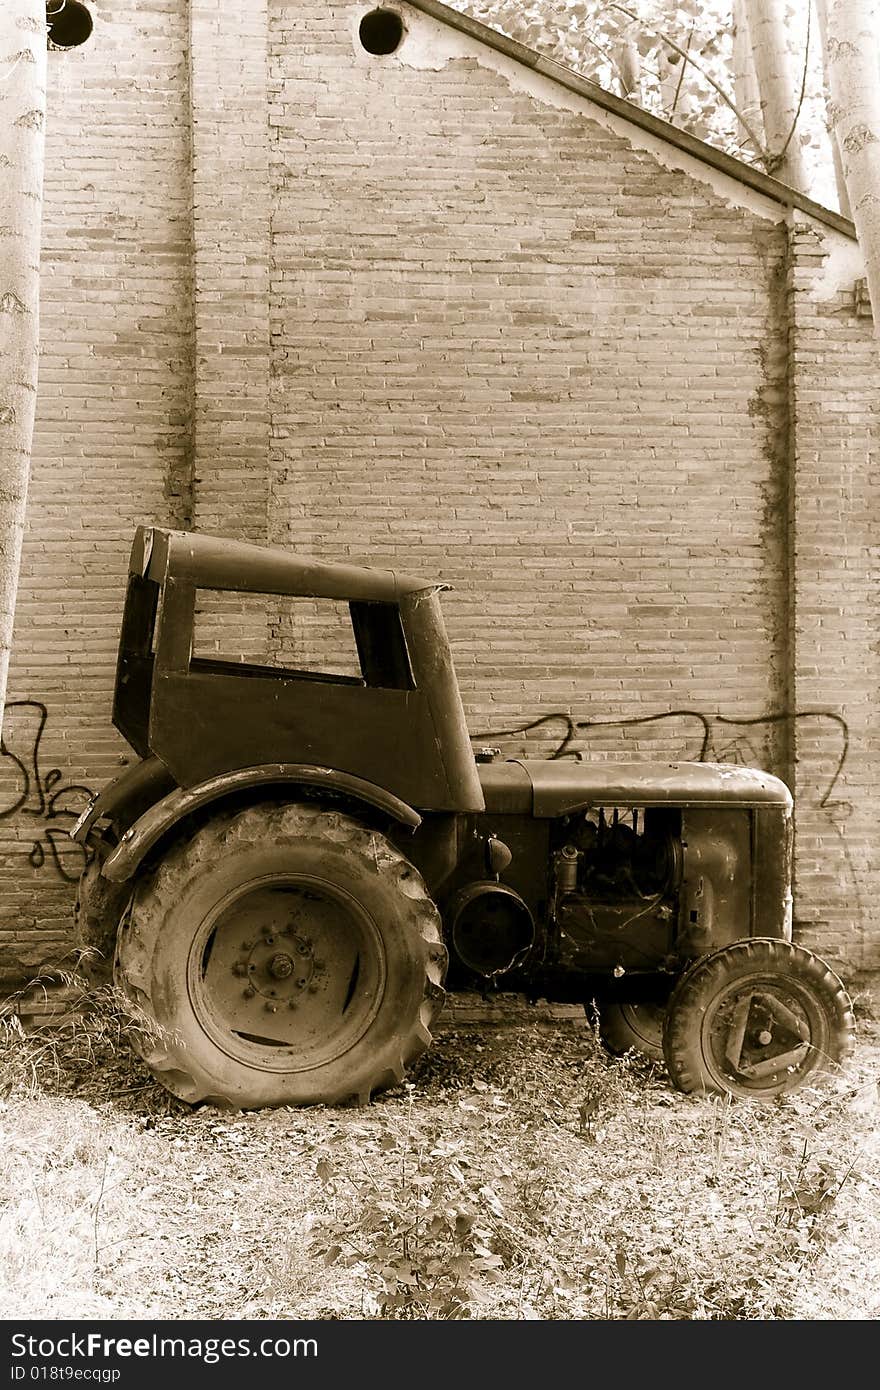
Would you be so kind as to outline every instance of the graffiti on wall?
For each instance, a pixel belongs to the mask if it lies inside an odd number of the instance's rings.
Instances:
[[[64,782],[61,768],[44,769],[41,764],[41,743],[48,718],[48,709],[41,701],[23,700],[8,703],[4,710],[3,737],[0,746],[0,820],[19,819],[33,837],[28,854],[29,863],[37,870],[46,866],[64,881],[76,883],[87,861],[86,849],[69,839],[69,831],[93,793],[87,785]]]
[[[805,778],[799,788],[799,803],[819,814],[837,840],[848,871],[855,917],[862,923],[866,921],[864,898],[845,834],[845,824],[853,810],[852,804],[836,795],[849,752],[849,729],[844,717],[832,710],[771,713],[743,720],[689,709],[675,709],[652,715],[610,720],[578,719],[568,712],[547,714],[513,728],[486,731],[472,735],[475,742],[519,740],[515,755],[525,756],[530,742],[538,743],[544,757],[583,759],[590,738],[607,734],[643,731],[653,725],[664,740],[664,759],[727,762],[759,767],[767,764],[764,741],[774,727],[813,721],[822,755],[814,779]],[[27,857],[34,869],[47,868],[63,881],[76,883],[87,861],[87,851],[69,838],[69,830],[93,793],[86,784],[66,782],[61,768],[41,766],[41,745],[49,714],[45,703],[23,699],[6,705],[0,755],[0,821],[19,820],[26,829],[25,839],[31,839]]]
[[[682,761],[721,762],[762,767],[766,756],[755,738],[775,726],[811,720],[835,729],[836,750],[825,780],[814,789],[816,804],[834,814],[839,821],[845,819],[853,812],[851,803],[834,798],[833,794],[842,773],[849,749],[849,730],[845,719],[838,713],[828,710],[772,713],[746,719],[731,718],[689,709],[675,709],[652,715],[610,720],[579,720],[566,711],[550,714],[511,729],[486,731],[472,736],[475,741],[538,735],[552,750],[543,755],[551,759],[584,758],[583,749],[579,745],[593,732],[623,731],[682,722],[686,729],[675,731],[675,741],[679,746],[678,756]]]

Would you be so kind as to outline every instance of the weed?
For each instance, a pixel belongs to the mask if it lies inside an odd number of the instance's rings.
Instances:
[[[427,1149],[413,1137],[411,1092],[403,1136],[385,1130],[380,1145],[391,1165],[392,1181],[386,1185],[353,1180],[350,1173],[341,1174],[329,1160],[321,1159],[315,1169],[332,1203],[333,1214],[312,1248],[329,1264],[337,1262],[364,1269],[375,1289],[364,1305],[380,1318],[449,1320],[471,1317],[482,1283],[501,1278],[509,1264],[509,1250],[499,1238],[505,1216],[504,1207],[490,1183],[477,1184],[462,1168],[461,1146],[449,1142]],[[345,1190],[349,1218],[340,1220],[340,1199]]]
[[[131,1096],[150,1097],[163,1113],[176,1104],[143,1067],[132,1046],[136,1043],[147,1046],[163,1037],[155,1021],[112,984],[92,989],[84,977],[73,971],[56,970],[32,980],[26,987],[8,997],[0,1008],[0,1095],[73,1094],[101,1098]],[[24,1006],[42,995],[49,1004],[60,986],[63,991],[63,1011],[56,1018],[49,1013],[45,1021],[25,1027],[29,1015]]]
[[[362,1109],[282,1110],[235,1116],[191,1109],[165,1095],[128,1051],[131,1029],[150,1026],[107,991],[72,1024],[25,1033],[13,1010],[0,1023],[0,1132],[0,1301],[13,1316],[288,1317],[422,1319],[764,1319],[872,1317],[880,1307],[880,1156],[876,1047],[863,1042],[845,1078],[766,1106],[673,1093],[660,1069],[633,1054],[612,1060],[599,1050],[589,1027],[523,1025],[442,1032],[409,1083]],[[266,1194],[284,1191],[283,1213]]]

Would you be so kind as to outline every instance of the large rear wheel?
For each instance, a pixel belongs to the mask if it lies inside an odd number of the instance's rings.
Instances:
[[[111,979],[117,931],[132,892],[131,883],[114,883],[103,877],[101,871],[105,853],[100,845],[84,870],[78,883],[74,914],[74,936],[81,954],[77,969],[90,983],[97,986],[106,984]]]
[[[851,1002],[841,981],[825,962],[809,950],[781,939],[758,938],[739,941],[697,960],[679,981],[670,997],[662,1045],[667,1067],[676,1088],[686,1092],[710,1092],[761,1099],[793,1091],[842,1063],[852,1048],[854,1024]]]
[[[345,815],[310,804],[254,806],[210,822],[168,855],[150,880],[139,887],[120,933],[115,969],[116,983],[157,1023],[161,1041],[142,1045],[144,1059],[167,1089],[190,1103],[207,1100],[242,1108],[369,1100],[371,1094],[403,1080],[405,1069],[431,1042],[430,1025],[442,1002],[446,962],[439,917],[419,874],[385,837]]]

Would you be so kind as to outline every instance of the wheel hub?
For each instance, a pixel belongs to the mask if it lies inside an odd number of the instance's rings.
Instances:
[[[190,959],[189,988],[196,1014],[206,1032],[230,1055],[262,1068],[284,1069],[293,1053],[300,1069],[321,1064],[345,1051],[366,1029],[380,1002],[385,969],[384,958],[372,920],[349,894],[326,881],[304,875],[274,875],[227,896],[205,922]]]
[[[244,997],[252,999],[256,996],[277,1006],[284,1004],[293,1009],[303,992],[316,993],[321,979],[325,972],[323,962],[316,960],[312,940],[297,930],[293,922],[285,926],[267,931],[256,941],[245,939],[240,944],[241,953],[232,964],[232,974],[237,977],[246,976],[248,982],[243,992]]]
[[[284,953],[276,953],[269,962],[268,968],[271,975],[277,979],[284,979],[288,977],[293,973],[294,965],[292,958]]]
[[[776,993],[766,989],[746,990],[736,998],[730,1011],[718,1020],[721,1032],[726,1034],[723,1051],[726,1060],[740,1076],[754,1080],[776,1076],[801,1064],[809,1051],[810,1028],[807,1021]]]

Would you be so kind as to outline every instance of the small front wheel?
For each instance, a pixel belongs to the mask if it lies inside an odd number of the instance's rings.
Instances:
[[[840,979],[820,957],[800,946],[781,939],[757,938],[736,942],[696,961],[678,982],[670,998],[663,1036],[664,1058],[674,1085],[682,1091],[727,1094],[740,1097],[767,1098],[794,1091],[844,1061],[852,1048],[854,1023],[851,1001]]]
[[[621,1056],[630,1049],[634,1049],[655,1061],[663,1061],[662,1036],[666,1013],[666,1004],[653,1001],[620,1001],[604,1000],[598,1005],[600,1038],[608,1051],[615,1056]]]

